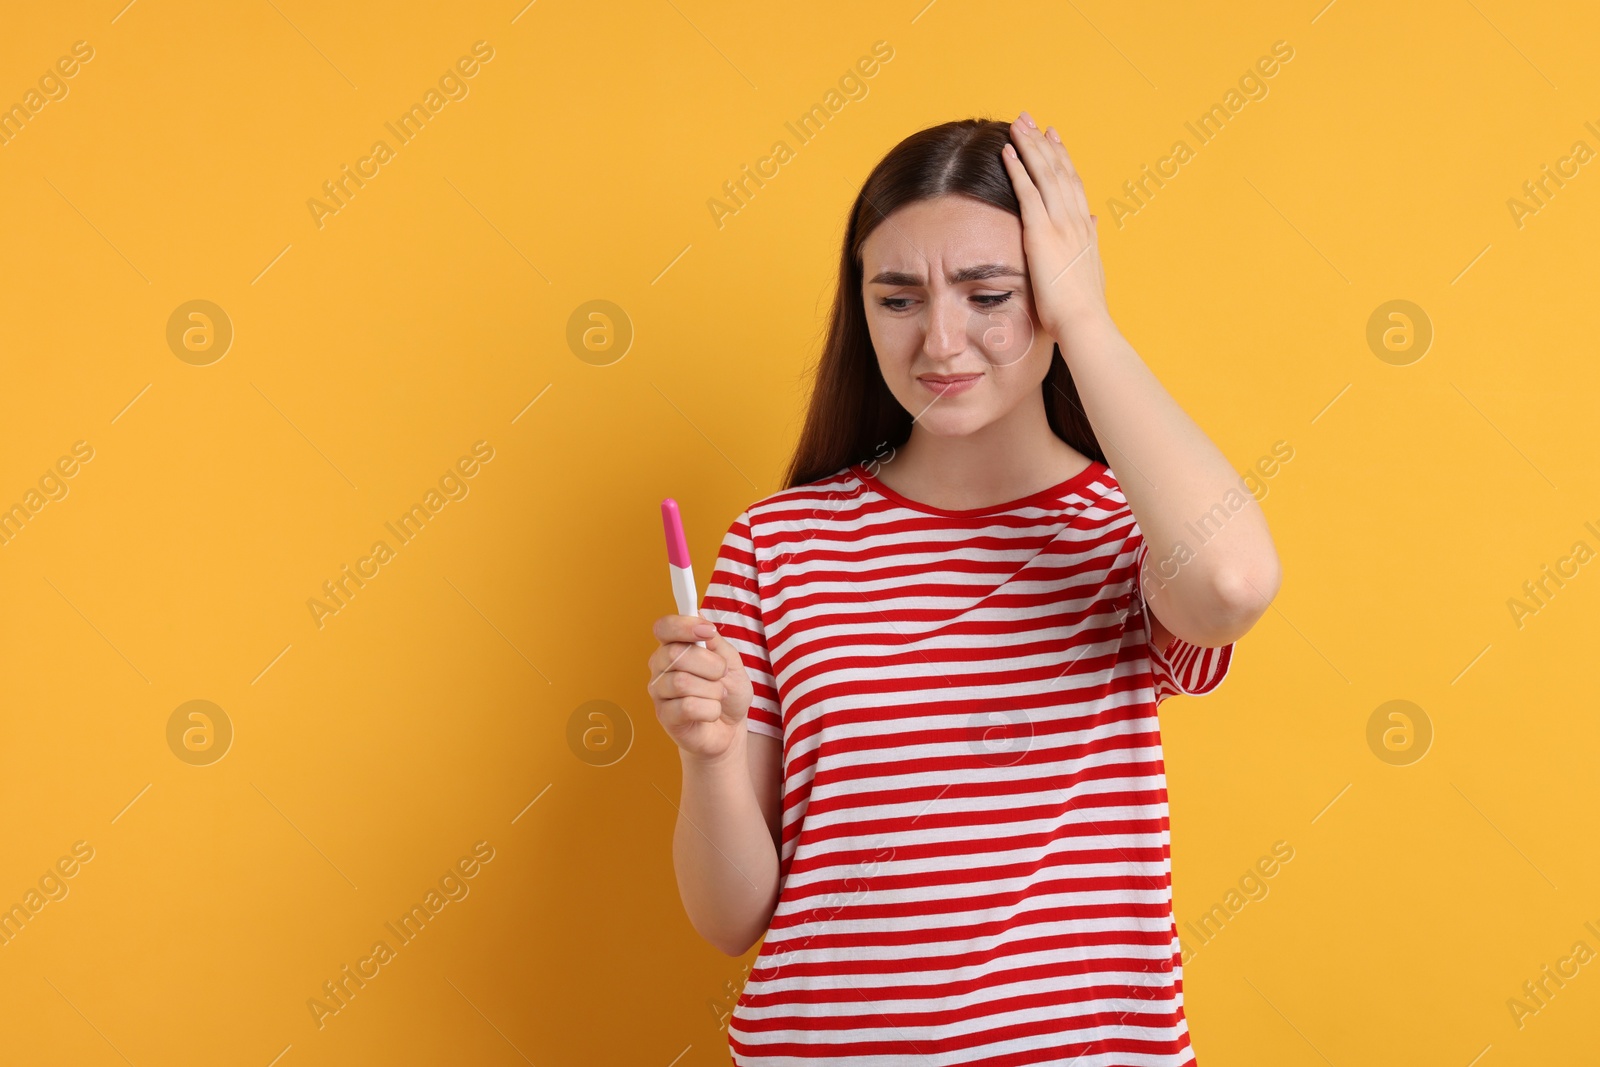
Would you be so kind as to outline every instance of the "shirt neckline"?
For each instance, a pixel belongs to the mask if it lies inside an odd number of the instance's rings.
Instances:
[[[1106,469],[1105,465],[1091,458],[1088,464],[1082,471],[1055,485],[1018,499],[973,509],[954,510],[940,508],[903,496],[881,481],[867,469],[865,461],[852,464],[850,469],[860,481],[884,497],[906,508],[924,513],[950,518],[978,517],[1010,511],[1029,505],[1057,500],[1067,492],[1091,481]]]

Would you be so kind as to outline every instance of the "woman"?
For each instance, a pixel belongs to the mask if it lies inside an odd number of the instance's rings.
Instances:
[[[1023,115],[1017,122],[953,121],[906,138],[870,174],[848,222],[832,324],[802,436],[783,490],[750,505],[728,529],[698,618],[671,614],[656,621],[650,690],[662,725],[679,747],[685,780],[673,854],[682,898],[695,929],[731,956],[766,938],[728,1024],[734,1063],[1039,1063],[1177,1065],[1194,1062],[1183,1009],[1180,948],[1172,912],[1167,800],[1156,706],[1169,695],[1210,693],[1227,673],[1235,643],[1266,610],[1281,580],[1265,517],[1226,460],[1162,387],[1112,323],[1086,194],[1058,134]]]

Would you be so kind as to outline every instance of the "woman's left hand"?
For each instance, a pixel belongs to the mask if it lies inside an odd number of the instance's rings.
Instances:
[[[1075,330],[1111,322],[1106,301],[1104,275],[1097,243],[1096,217],[1089,213],[1084,187],[1054,126],[1040,131],[1025,113],[1011,125],[1011,143],[1001,154],[1021,208],[1024,247],[1036,314],[1043,330],[1066,349],[1068,335]]]

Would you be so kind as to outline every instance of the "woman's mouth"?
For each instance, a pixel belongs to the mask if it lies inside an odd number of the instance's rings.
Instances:
[[[943,397],[953,396],[966,391],[982,379],[983,374],[972,374],[968,375],[922,375],[917,380],[931,391]]]

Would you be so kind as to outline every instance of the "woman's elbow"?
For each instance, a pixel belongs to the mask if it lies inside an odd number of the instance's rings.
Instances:
[[[718,949],[731,958],[738,958],[744,956],[760,939],[762,935],[758,934],[754,937],[743,937],[735,939],[723,938],[720,943],[715,943]]]
[[[1215,623],[1211,637],[1205,644],[1215,647],[1235,641],[1247,633],[1267,611],[1281,587],[1282,573],[1277,558],[1274,554],[1266,565],[1253,572],[1240,570],[1224,574],[1219,578],[1216,595],[1218,606],[1214,614]]]
[[[767,928],[766,924],[756,931],[739,931],[727,928],[702,929],[700,924],[690,921],[692,925],[703,940],[731,958],[743,957],[765,935]]]

